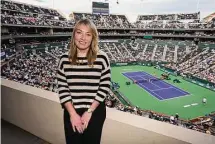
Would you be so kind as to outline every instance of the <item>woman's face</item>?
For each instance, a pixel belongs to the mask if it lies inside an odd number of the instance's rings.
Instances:
[[[78,26],[77,27],[77,28],[75,32],[74,40],[77,47],[80,51],[87,50],[88,50],[92,41],[92,36],[93,38],[92,33],[90,27],[86,25],[82,24]]]

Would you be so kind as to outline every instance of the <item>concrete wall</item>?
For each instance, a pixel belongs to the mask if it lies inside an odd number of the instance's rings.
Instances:
[[[56,144],[64,144],[65,142],[63,127],[63,112],[61,108],[57,94],[51,92],[28,86],[15,82],[2,79],[1,90],[1,99],[2,119],[3,119],[33,134],[51,143]],[[142,117],[112,109],[107,108],[107,118],[104,127],[102,137],[102,144],[155,144],[160,143],[173,144],[185,144],[187,143],[204,144],[202,143],[209,144],[215,143],[215,137],[210,135],[191,130],[185,128],[172,125],[167,123],[161,122],[147,118]]]

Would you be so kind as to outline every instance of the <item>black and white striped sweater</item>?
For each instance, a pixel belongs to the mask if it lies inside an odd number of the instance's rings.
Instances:
[[[93,101],[95,100],[99,102],[103,102],[110,88],[111,75],[110,70],[110,65],[109,60],[107,56],[104,52],[100,51],[99,52],[95,61],[93,65],[93,67],[88,65],[86,57],[78,57],[78,60],[83,62],[77,65],[71,65],[68,58],[68,52],[67,54],[63,54],[60,59],[58,65],[57,75],[58,85],[58,93],[62,107],[64,108],[64,104],[69,101],[71,101],[72,102],[75,109],[82,108],[89,108]]]

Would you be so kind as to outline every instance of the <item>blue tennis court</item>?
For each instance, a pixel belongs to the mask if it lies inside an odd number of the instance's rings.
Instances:
[[[126,72],[122,74],[128,78],[133,81],[133,80],[137,81],[137,83],[140,87],[144,89],[152,95],[159,99],[160,100],[164,100],[179,97],[185,96],[189,95],[189,93],[174,86],[162,80],[160,80],[153,76],[145,72]]]

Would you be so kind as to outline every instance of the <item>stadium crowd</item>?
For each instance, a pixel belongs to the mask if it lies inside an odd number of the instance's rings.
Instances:
[[[57,46],[49,46],[47,50],[42,50],[38,49],[35,54],[31,50],[27,50],[22,57],[17,60],[12,62],[8,65],[4,65],[2,68],[2,78],[4,78],[12,80],[28,85],[51,91],[56,92],[56,84],[55,73],[58,57],[68,49],[68,43],[65,41],[58,41],[59,45]],[[108,40],[105,42],[100,42],[100,48],[105,51],[110,57],[111,61],[118,62],[123,62],[135,60],[137,56],[141,56],[143,49],[149,49],[145,54],[144,60],[152,60],[152,54],[154,58],[159,60],[163,55],[161,54],[165,47],[169,47],[166,51],[168,50],[171,52],[176,50],[172,45],[173,44],[178,44],[180,41],[172,41],[172,43],[170,47],[169,42],[162,40],[151,41],[141,40],[137,40],[132,45],[132,41],[122,40],[121,43],[117,42],[108,42]],[[198,125],[194,125],[186,122],[182,122],[173,116],[168,116],[154,112],[142,110],[137,107],[127,106],[122,104],[117,98],[114,93],[115,92],[110,92],[106,100],[106,105],[110,107],[114,107],[119,110],[130,113],[139,115],[174,124],[204,132],[208,131],[204,126]],[[192,54],[188,59],[195,64],[197,60],[199,65],[205,61],[206,58],[208,64],[212,64],[214,59],[214,55],[214,51],[207,48],[202,50],[203,51],[198,51],[192,47],[188,48],[188,44],[186,49],[186,47],[183,48],[193,53],[199,55],[199,57],[194,58]],[[213,81],[214,79],[214,74],[210,69],[214,69],[214,65],[211,67],[205,67],[207,68],[196,75],[209,77],[210,74]],[[42,44],[38,41],[31,41],[35,47],[39,44]],[[49,42],[52,43],[56,43],[56,39]],[[161,43],[159,47],[154,46],[158,44]],[[136,53],[131,53],[131,51],[136,51]],[[211,121],[205,125],[210,125]],[[213,58],[208,61],[207,58]],[[208,71],[213,73],[209,74],[208,76]],[[185,43],[184,41],[180,43]],[[157,57],[154,55],[159,55]],[[209,130],[211,133],[213,132]],[[23,45],[26,46],[27,44]],[[131,55],[128,57],[126,56]]]
[[[215,28],[215,25],[212,23],[204,23],[199,21],[199,13],[183,14],[174,14],[152,15],[139,15],[135,23],[130,23],[125,15],[112,15],[114,14],[106,15],[101,15],[86,13],[73,13],[74,17],[74,21],[70,21],[65,18],[57,11],[53,9],[49,9],[35,6],[26,4],[19,3],[11,1],[7,1],[3,0],[1,3],[1,23],[4,24],[27,25],[50,26],[69,27],[73,27],[76,21],[80,20],[82,18],[87,18],[92,20],[98,28],[121,28],[119,29],[128,28],[160,28],[160,29],[164,28],[185,29],[196,29]],[[194,20],[191,22],[187,23],[182,20]]]
[[[74,26],[74,23],[70,22],[72,21],[67,21],[60,13],[55,10],[38,7],[31,5],[24,4],[11,1],[1,1],[1,23],[4,24],[26,25],[48,26],[52,26],[69,27]]]
[[[215,82],[214,71],[215,56],[215,52],[213,48],[214,44],[212,43],[201,43],[202,47],[197,46],[190,41],[178,41],[158,40],[160,39],[154,40],[144,40],[138,39],[134,42],[131,40],[123,40],[114,42],[110,41],[100,42],[99,45],[100,49],[106,52],[109,57],[111,62],[123,62],[144,61],[148,61],[169,62],[165,66],[175,70],[183,74],[191,74],[202,79],[208,80],[213,83]],[[20,47],[28,46],[29,42],[31,48],[36,47],[40,44],[44,44],[47,48],[51,46],[51,50],[46,51],[57,58],[63,53],[67,50],[68,40],[63,41],[57,40],[40,41],[36,40],[23,40],[18,42]],[[16,53],[15,46],[10,47],[6,44],[2,44],[2,50],[5,54],[6,58],[7,57],[12,55]],[[57,47],[51,44],[61,44],[57,46]]]
[[[166,66],[170,68],[175,70],[183,75],[192,75],[197,77],[208,81],[214,83],[213,87],[215,87],[215,77],[214,73],[215,67],[214,68],[215,62],[215,50],[212,48],[208,48],[208,47],[203,49],[201,48],[197,48],[192,51],[187,55],[186,54],[183,58],[176,63],[178,64],[172,63],[166,64]],[[182,54],[181,56],[183,56]]]
[[[52,67],[56,65],[57,64],[53,64],[53,61],[49,61],[48,57],[45,61],[39,57],[30,53],[25,53],[21,58],[15,61],[8,66],[9,65],[5,65],[2,69],[2,72],[1,77],[4,78],[22,83],[28,85],[39,88],[47,90],[50,90],[50,87],[53,83],[53,77],[55,76],[55,72],[51,70],[54,68]]]
[[[140,15],[138,18],[138,20],[141,20],[139,21],[144,20],[183,20],[192,19],[194,20],[199,19],[199,13],[192,13],[188,14],[171,14],[155,15]]]

